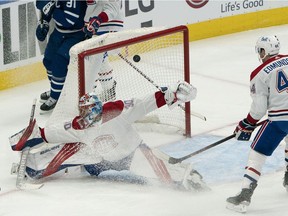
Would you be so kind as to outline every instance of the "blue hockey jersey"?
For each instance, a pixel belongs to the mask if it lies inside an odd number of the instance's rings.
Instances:
[[[59,1],[52,0],[48,1],[38,0],[40,1],[36,1],[36,6],[41,12],[42,10],[42,16],[44,16],[44,19],[49,22],[52,17],[55,21],[56,27],[59,30],[77,30],[81,29],[84,25],[84,18],[86,13],[87,5],[86,1],[80,0],[57,0]]]

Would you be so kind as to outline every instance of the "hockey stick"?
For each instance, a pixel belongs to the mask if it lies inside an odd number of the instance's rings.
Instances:
[[[17,175],[16,182],[16,186],[18,189],[25,190],[25,189],[28,190],[38,189],[42,187],[44,185],[42,184],[31,184],[26,182],[25,178],[25,174],[27,159],[30,151],[30,147],[25,147],[22,151],[18,170]],[[33,130],[34,126],[36,122],[34,119],[35,110],[36,106],[36,99],[34,99],[31,111],[29,124],[22,136],[17,144],[18,148],[20,145],[20,147],[24,146],[25,143],[29,137]]]
[[[118,53],[118,56],[122,59],[135,70],[141,75],[148,81],[158,89],[161,91],[162,91],[160,86],[159,86],[149,77],[142,71],[137,67],[130,61],[126,58],[120,53]],[[192,115],[201,119],[205,121],[206,121],[206,117],[198,113],[191,111],[191,115]],[[183,105],[179,104],[177,105],[184,111],[185,111],[185,107]]]
[[[43,28],[43,18],[44,14],[41,9],[39,12],[39,17],[40,27]]]
[[[166,159],[170,164],[174,164],[179,163],[191,157],[207,150],[218,145],[227,141],[235,137],[236,135],[237,134],[232,134],[222,139],[207,146],[194,152],[187,155],[179,158],[175,158],[170,156],[166,154],[161,151],[161,152],[156,149],[153,150],[153,152],[161,158],[161,157]],[[267,120],[264,120],[260,122],[255,126],[259,126],[263,124]]]

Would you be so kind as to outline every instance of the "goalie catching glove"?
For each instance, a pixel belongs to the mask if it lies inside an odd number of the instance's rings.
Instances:
[[[197,93],[197,89],[195,87],[188,83],[184,81],[179,81],[175,84],[167,87],[161,87],[161,90],[164,94],[164,96],[166,103],[170,109],[172,109],[176,106],[182,103],[188,102],[196,98]]]

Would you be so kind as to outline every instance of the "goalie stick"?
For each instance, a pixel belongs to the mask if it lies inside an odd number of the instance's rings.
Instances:
[[[137,67],[130,61],[126,58],[120,53],[118,53],[118,56],[122,59],[135,70],[141,75],[148,81],[158,89],[161,91],[161,87],[159,86],[149,77],[142,71]],[[198,113],[191,111],[191,115],[199,118],[205,121],[206,121],[206,117]],[[184,111],[185,111],[185,107],[183,105],[179,104],[177,105]]]
[[[237,135],[233,133],[233,134],[226,137],[205,147],[200,149],[185,156],[178,158],[173,157],[168,155],[163,152],[156,149],[153,149],[153,153],[161,158],[165,159],[166,160],[171,164],[181,163],[183,161],[187,159],[205,151],[209,149],[227,141],[235,137]],[[263,125],[262,124],[267,121],[265,120],[262,121],[257,124],[257,126]]]
[[[30,151],[30,147],[25,147],[22,151],[17,174],[16,183],[16,187],[21,190],[30,190],[42,188],[43,184],[31,184],[26,182],[25,178],[25,174],[27,159]],[[36,99],[34,99],[31,111],[29,124],[22,136],[18,142],[16,146],[17,149],[22,148],[25,144],[27,140],[31,134],[35,125],[36,121],[35,122],[34,116],[36,105]]]

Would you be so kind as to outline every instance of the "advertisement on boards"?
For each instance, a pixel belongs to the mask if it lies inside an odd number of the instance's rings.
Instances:
[[[138,28],[148,26],[172,26],[190,24],[230,16],[271,9],[275,8],[286,7],[288,6],[288,1],[255,0],[183,0],[126,0],[123,5],[123,9],[125,12],[125,24],[126,28]]]
[[[258,11],[284,7],[288,7],[288,1],[264,0],[122,0],[122,8],[125,18],[125,29],[132,29],[144,27],[160,26],[173,27],[173,26],[190,24],[231,16],[244,14]],[[41,43],[35,39],[35,31],[37,24],[38,16],[38,12],[35,7],[35,1],[31,0],[20,0],[18,1],[4,1],[0,5],[0,72],[17,67],[41,61],[45,46],[45,42]],[[75,0],[67,0],[70,1],[77,1]]]

